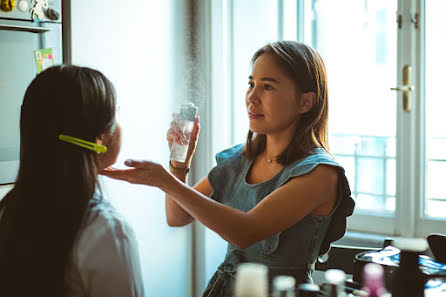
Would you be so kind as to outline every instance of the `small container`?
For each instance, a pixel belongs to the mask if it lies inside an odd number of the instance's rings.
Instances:
[[[282,275],[280,275],[273,278],[273,297],[295,297],[295,281],[294,277],[290,276]]]
[[[180,110],[180,118],[177,122],[182,132],[186,135],[187,139],[186,143],[182,145],[175,142],[172,142],[170,159],[176,161],[181,162],[185,162],[189,146],[189,142],[191,133],[193,129],[193,124],[198,112],[198,108],[192,103],[188,103],[186,104],[182,104]]]
[[[428,247],[426,240],[422,238],[396,238],[393,245],[401,250],[399,267],[394,272],[392,280],[392,297],[423,297],[424,295],[425,284],[427,280],[419,268],[419,255],[427,249]]]
[[[238,265],[235,282],[234,289],[234,297],[267,297],[268,293],[268,271],[267,266],[262,264],[252,263],[243,263]]]
[[[298,286],[298,292],[297,296],[300,297],[318,297],[320,292],[320,290],[319,286],[315,284],[303,283]]]
[[[346,297],[345,288],[344,290],[345,275],[344,271],[337,269],[330,269],[325,272],[325,276],[327,283],[325,287],[325,295],[329,297]]]
[[[369,263],[365,265],[363,272],[363,276],[362,278],[364,282],[364,287],[361,289],[367,293],[367,297],[381,297],[386,295],[387,291],[385,287],[384,274],[384,269],[381,265],[373,263]]]

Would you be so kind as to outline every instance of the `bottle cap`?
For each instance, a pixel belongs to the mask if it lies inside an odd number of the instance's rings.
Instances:
[[[298,296],[301,297],[317,297],[319,294],[320,290],[319,286],[315,284],[303,283],[298,286]]]
[[[252,263],[243,263],[238,265],[238,268],[236,273],[235,288],[234,286],[235,297],[266,297],[268,293],[268,279],[267,275],[268,271],[266,266],[262,264]]]
[[[290,276],[283,275],[279,275],[279,276],[274,277],[273,282],[273,290],[276,291],[284,291],[292,289],[294,292],[295,281],[294,277]]]
[[[197,115],[198,111],[198,107],[197,107],[192,103],[188,102],[190,103],[182,104],[180,110],[180,115],[184,120],[193,121],[194,121]]]
[[[345,280],[345,275],[344,271],[337,269],[330,269],[325,272],[325,277],[328,283],[332,284],[337,285],[343,284]]]
[[[398,237],[394,239],[394,243],[393,246],[403,251],[414,252],[420,253],[426,251],[428,247],[428,244],[425,238],[412,238]]]

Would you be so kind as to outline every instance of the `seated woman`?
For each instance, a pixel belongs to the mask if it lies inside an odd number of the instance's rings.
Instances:
[[[101,199],[97,176],[102,169],[114,163],[120,150],[120,127],[115,118],[116,105],[114,88],[111,83],[102,73],[88,68],[62,65],[49,68],[38,75],[31,83],[26,92],[22,106],[20,124],[21,141],[20,168],[16,184],[0,203],[0,296],[108,296],[144,296],[136,238],[131,228],[106,200]]]

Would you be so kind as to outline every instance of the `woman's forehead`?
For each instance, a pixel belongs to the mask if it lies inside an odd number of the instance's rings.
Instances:
[[[277,58],[270,54],[262,54],[255,60],[253,66],[251,70],[250,78],[257,80],[259,80],[265,77],[272,78],[278,81],[293,81],[284,71],[279,65]]]

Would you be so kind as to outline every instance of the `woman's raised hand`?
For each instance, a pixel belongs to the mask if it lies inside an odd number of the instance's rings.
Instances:
[[[200,127],[200,121],[198,115],[194,121],[193,125],[193,129],[190,135],[189,144],[188,150],[185,162],[180,162],[172,160],[171,162],[174,167],[181,168],[189,168],[193,156],[197,145],[199,135]],[[169,147],[169,150],[171,150],[172,144],[174,141],[181,145],[187,143],[188,136],[181,129],[180,118],[178,114],[173,114],[173,121],[171,122],[171,126],[167,133],[167,139]]]
[[[150,161],[126,160],[125,165],[132,168],[126,169],[118,169],[110,167],[107,168],[102,171],[101,174],[109,177],[115,179],[126,181],[130,183],[135,184],[147,185],[157,187],[162,187],[162,186],[166,180],[166,178],[170,176],[163,166],[157,163]]]

